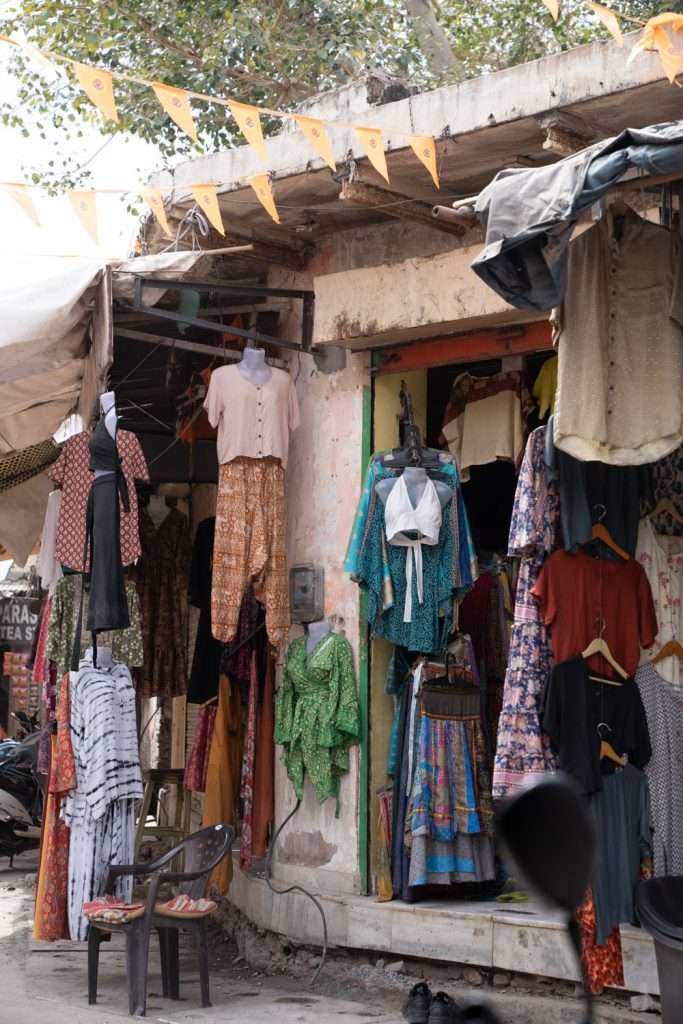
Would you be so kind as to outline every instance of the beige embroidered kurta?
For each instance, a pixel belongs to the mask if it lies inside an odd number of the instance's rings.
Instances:
[[[555,446],[582,460],[597,460],[614,465],[634,465],[657,461],[679,446],[682,440],[683,392],[683,283],[680,272],[681,240],[677,234],[641,218],[630,210],[622,220],[608,213],[600,222],[574,240],[570,248],[568,282],[564,304],[554,315],[559,362],[554,425]]]
[[[213,372],[204,405],[211,425],[218,428],[217,451],[219,463],[225,464],[240,456],[254,459],[274,457],[285,467],[287,462],[290,432],[298,427],[300,420],[299,407],[293,381],[285,371],[273,367],[270,380],[265,385],[254,385],[243,376],[237,365],[221,367]]]

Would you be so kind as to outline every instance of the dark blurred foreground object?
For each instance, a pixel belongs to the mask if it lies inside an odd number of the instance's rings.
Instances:
[[[583,901],[589,885],[595,854],[595,834],[586,806],[572,780],[560,773],[540,780],[512,797],[502,808],[497,819],[497,834],[519,872],[532,888],[568,914],[567,928],[581,968],[581,935],[575,912]],[[586,1000],[585,1024],[593,1021],[593,1006],[588,987],[584,985]]]
[[[583,901],[590,881],[595,855],[596,842],[591,818],[575,784],[570,778],[559,773],[542,779],[513,796],[504,804],[497,817],[497,834],[519,874],[538,893],[567,913],[567,928],[582,971],[580,930],[575,913]],[[475,1002],[458,1006],[443,993],[433,996],[426,983],[420,983],[411,990],[403,1010],[404,1019],[411,1024],[501,1024],[490,1006]],[[677,956],[683,957],[683,878],[673,880],[681,885],[677,892],[679,910],[678,919]],[[585,1024],[593,1021],[593,1003],[588,987],[584,985],[586,997]],[[679,971],[679,1006],[683,1006],[683,972]],[[682,1016],[665,1020],[664,1024],[683,1024]]]
[[[641,883],[637,895],[636,905],[638,917],[642,926],[654,939],[658,971],[662,1011],[662,1024],[682,1024],[683,1020],[683,876],[665,876],[650,879]]]

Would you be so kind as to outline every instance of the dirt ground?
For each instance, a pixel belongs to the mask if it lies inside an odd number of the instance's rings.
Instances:
[[[297,948],[283,940],[258,934],[243,922],[233,928],[234,939],[215,928],[212,939],[212,1009],[200,1009],[198,972],[192,949],[181,943],[181,1001],[175,1002],[161,998],[158,948],[155,939],[150,954],[148,1019],[159,1024],[183,1024],[188,1021],[293,1024],[370,1024],[399,1024],[405,996],[418,977],[425,977],[435,991],[445,989],[457,999],[484,999],[494,1006],[502,1024],[568,1024],[582,1020],[581,1004],[576,995],[553,994],[553,985],[525,978],[490,977],[449,966],[428,965],[332,951],[314,989],[309,984],[319,960],[319,951]],[[24,857],[10,870],[0,861],[0,1024],[105,1024],[127,1018],[127,999],[123,947],[120,936],[102,947],[98,1006],[87,1007],[87,959],[85,943],[35,943],[31,934],[34,894],[32,878],[34,858]],[[598,1005],[597,1020],[602,1024],[646,1024],[654,1016],[630,1013],[627,999]]]

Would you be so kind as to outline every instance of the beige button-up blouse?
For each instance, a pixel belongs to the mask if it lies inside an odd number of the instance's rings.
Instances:
[[[288,462],[289,432],[298,428],[300,420],[299,408],[295,388],[289,374],[279,368],[272,368],[271,379],[264,385],[254,385],[242,375],[237,365],[227,365],[213,371],[204,404],[211,426],[218,427],[217,450],[219,464],[227,463],[240,456],[255,458],[273,457],[279,459],[284,468]]]
[[[563,306],[554,315],[559,362],[554,427],[554,445],[581,460],[596,460],[615,465],[633,465],[657,461],[679,446],[683,437],[683,282],[681,278],[681,237],[629,211],[620,223],[610,212],[596,225],[574,240],[570,246],[567,290]]]

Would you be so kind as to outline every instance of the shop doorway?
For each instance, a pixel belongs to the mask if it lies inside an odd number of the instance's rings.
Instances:
[[[531,396],[535,382],[544,364],[553,357],[550,327],[546,321],[500,331],[469,335],[443,341],[419,343],[376,353],[373,385],[372,452],[399,446],[398,422],[401,409],[399,393],[404,382],[411,395],[414,415],[426,446],[444,448],[443,430],[445,417],[454,382],[464,373],[481,380],[506,372],[520,373],[525,391]],[[380,851],[376,825],[379,815],[382,790],[392,782],[387,772],[396,704],[395,696],[387,692],[387,675],[394,645],[374,637],[370,642],[369,695],[369,792],[368,797],[369,873],[371,891],[376,892],[377,868]],[[493,556],[505,559],[510,521],[517,479],[517,467],[510,461],[499,460],[471,467],[468,480],[462,484],[464,498],[477,551],[485,560]],[[445,886],[424,893],[424,897],[456,900],[473,894]],[[531,402],[524,415],[526,434],[542,423],[537,404]]]

